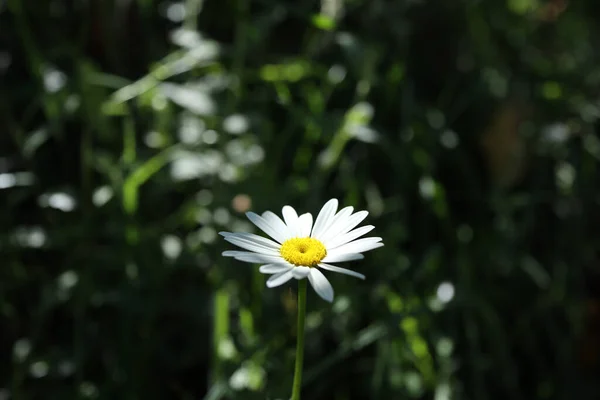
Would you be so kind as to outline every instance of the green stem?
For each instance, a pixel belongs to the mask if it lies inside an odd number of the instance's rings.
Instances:
[[[291,400],[300,400],[302,373],[304,353],[304,338],[305,322],[306,300],[306,290],[307,286],[306,279],[302,279],[298,281],[299,286],[298,289],[298,307],[297,340],[296,357],[294,377]]]

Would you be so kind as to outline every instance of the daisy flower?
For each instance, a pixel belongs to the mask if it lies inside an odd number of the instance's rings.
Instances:
[[[265,284],[270,288],[279,286],[294,278],[298,280],[307,278],[316,293],[326,301],[332,302],[334,295],[332,286],[321,270],[335,272],[365,279],[365,276],[357,272],[336,266],[330,263],[358,260],[365,258],[361,253],[383,246],[380,237],[359,238],[372,230],[374,226],[370,225],[353,229],[368,216],[368,211],[359,211],[353,214],[353,207],[346,207],[337,212],[338,204],[337,199],[331,199],[322,207],[313,225],[313,217],[309,212],[299,216],[293,207],[285,205],[282,210],[283,220],[274,213],[267,211],[260,216],[250,211],[246,214],[250,221],[275,240],[249,233],[241,233],[219,232],[227,241],[248,251],[224,251],[223,256],[231,257],[244,262],[263,264],[258,270],[262,273],[271,275]]]

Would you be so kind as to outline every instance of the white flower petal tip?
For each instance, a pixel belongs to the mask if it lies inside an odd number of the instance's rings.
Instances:
[[[277,273],[273,275],[267,280],[266,285],[268,288],[272,288],[283,285],[291,279],[293,278],[292,270],[288,270],[280,273]]]
[[[289,270],[293,268],[292,266],[283,264],[265,264],[267,265],[263,265],[259,268],[259,272],[263,273],[264,274],[274,274],[284,272]]]
[[[299,222],[298,224],[299,217],[296,212],[295,209],[288,205],[287,205],[282,208],[282,213],[284,221],[291,233],[295,236],[300,236]]]
[[[278,242],[282,243],[290,237],[289,232],[286,225],[279,219],[280,224],[268,213],[266,217],[260,216],[252,212],[249,212],[245,214],[251,222]]]
[[[330,283],[327,279],[319,270],[315,268],[311,268],[308,278],[311,285],[317,294],[324,300],[329,302],[333,302],[334,294],[333,288]]]
[[[248,239],[242,236],[230,235],[232,236],[226,236],[223,238],[227,241],[244,249],[261,254],[276,256],[278,256],[278,250],[276,246],[272,246],[268,243],[266,244],[261,242]]]
[[[252,252],[238,251],[226,251],[221,254],[226,257],[232,257],[240,261],[251,263],[269,264],[270,263],[282,263],[280,256],[269,255]]]
[[[313,223],[313,219],[312,214],[308,213],[306,213],[299,216],[297,224],[298,236],[301,237],[307,237],[309,236],[312,229]]]
[[[359,279],[364,280],[366,279],[365,275],[359,273],[354,271],[339,267],[323,263],[320,263],[318,266],[323,269],[355,277]]]
[[[329,263],[332,262],[342,262],[360,260],[364,259],[364,255],[363,255],[359,253],[352,253],[332,254],[330,253],[321,261]]]
[[[321,238],[322,234],[326,232],[330,226],[333,220],[338,207],[338,199],[331,199],[324,205],[317,216],[310,236],[318,239]]]

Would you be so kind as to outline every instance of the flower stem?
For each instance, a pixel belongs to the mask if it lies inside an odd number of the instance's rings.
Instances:
[[[306,291],[307,286],[306,279],[302,279],[298,281],[298,306],[297,339],[296,356],[294,377],[291,400],[300,400],[302,373],[304,353],[304,338],[305,322],[306,300]]]

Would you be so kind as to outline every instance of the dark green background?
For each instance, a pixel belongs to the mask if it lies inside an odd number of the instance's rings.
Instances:
[[[179,3],[148,0],[0,0],[0,399],[287,399],[290,393],[295,345],[295,282],[269,291],[257,267],[221,257],[228,245],[215,232],[249,230],[239,199],[250,200],[253,212],[279,211],[284,204],[315,214],[329,197],[371,212],[367,220],[387,245],[346,266],[367,275],[366,282],[328,273],[337,294],[333,305],[323,302],[309,288],[304,399],[471,399],[600,399],[600,179],[600,138],[596,129],[600,110],[600,6],[596,0],[421,1],[345,0],[301,1],[189,0]],[[445,304],[436,296],[441,283],[454,287],[454,298]]]

